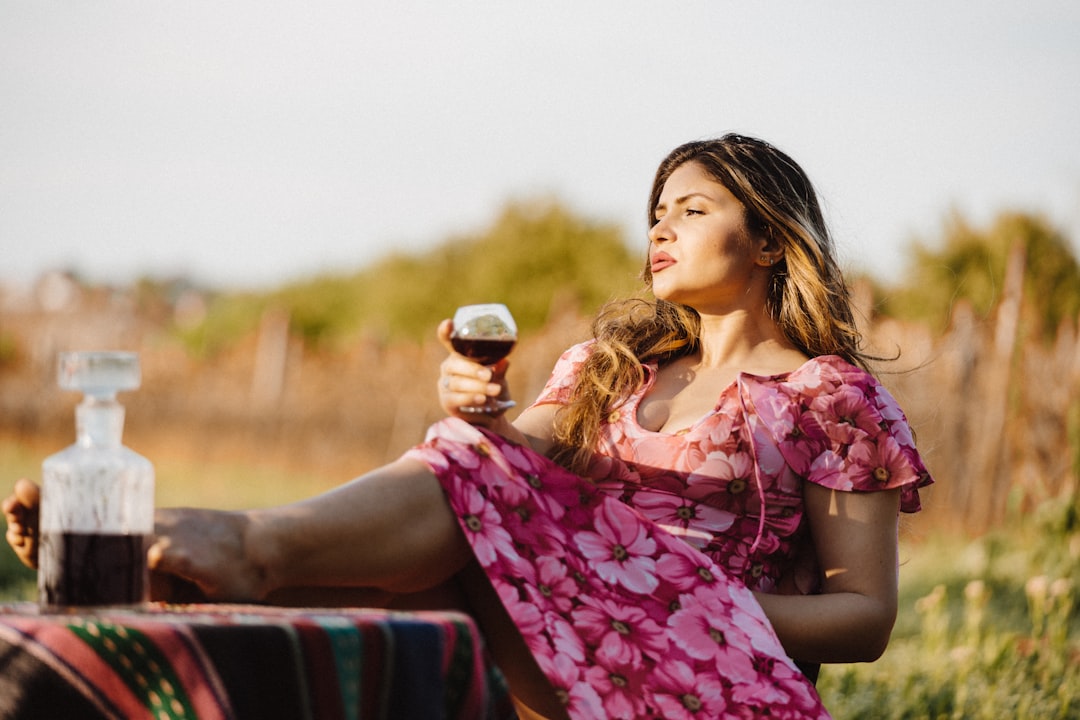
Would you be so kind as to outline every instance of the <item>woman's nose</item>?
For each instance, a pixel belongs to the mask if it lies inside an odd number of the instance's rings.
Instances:
[[[652,244],[659,244],[672,239],[672,233],[669,227],[662,218],[653,224],[648,233],[648,238]]]

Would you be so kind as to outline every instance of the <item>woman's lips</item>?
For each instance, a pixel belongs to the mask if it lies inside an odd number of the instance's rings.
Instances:
[[[658,272],[672,265],[676,262],[671,256],[664,252],[660,252],[652,256],[650,260],[650,269],[652,273]]]

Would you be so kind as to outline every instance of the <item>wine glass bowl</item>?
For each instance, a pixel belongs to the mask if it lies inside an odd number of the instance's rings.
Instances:
[[[515,321],[508,308],[504,304],[489,303],[461,306],[455,312],[450,340],[454,351],[483,365],[493,366],[509,354],[517,341],[517,329]],[[461,406],[462,412],[485,413],[498,412],[515,406],[514,400],[492,400],[482,406]]]

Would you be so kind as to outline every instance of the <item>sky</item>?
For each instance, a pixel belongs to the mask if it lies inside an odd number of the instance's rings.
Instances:
[[[622,225],[628,241],[645,247],[645,201],[656,164],[680,143],[734,131],[762,137],[793,155],[818,186],[844,265],[887,279],[900,275],[911,240],[938,238],[950,212],[984,226],[1005,209],[1040,213],[1080,243],[1080,4],[1073,0],[911,0],[902,3],[589,0],[329,2],[0,0],[0,283],[29,284],[49,269],[71,270],[92,281],[124,284],[140,277],[184,277],[216,287],[268,287],[326,272],[353,272],[392,252],[420,252],[455,235],[484,231],[508,200],[554,199],[590,219]]]

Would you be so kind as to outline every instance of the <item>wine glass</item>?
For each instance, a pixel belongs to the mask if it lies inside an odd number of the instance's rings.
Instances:
[[[515,321],[508,308],[504,304],[489,303],[460,306],[455,312],[451,337],[451,344],[455,351],[483,365],[492,366],[509,354],[517,340],[517,330]],[[481,406],[464,406],[459,409],[467,413],[491,413],[503,411],[516,405],[515,401],[493,399]]]

